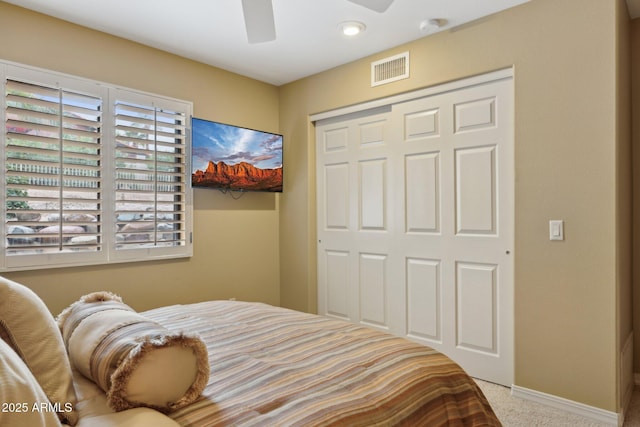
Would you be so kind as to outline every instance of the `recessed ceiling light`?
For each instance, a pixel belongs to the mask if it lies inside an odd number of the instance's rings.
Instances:
[[[344,35],[349,36],[353,36],[357,35],[366,29],[366,25],[364,23],[356,21],[348,21],[340,24],[339,27]]]

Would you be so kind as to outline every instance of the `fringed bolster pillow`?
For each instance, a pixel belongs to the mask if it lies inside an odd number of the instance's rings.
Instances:
[[[191,403],[198,398],[208,382],[209,368],[206,346],[199,337],[171,332],[159,324],[139,314],[122,302],[121,298],[108,292],[99,292],[84,296],[61,313],[57,319],[72,365],[82,374],[93,381],[106,392],[109,406],[116,411],[142,406],[149,407],[167,413]]]

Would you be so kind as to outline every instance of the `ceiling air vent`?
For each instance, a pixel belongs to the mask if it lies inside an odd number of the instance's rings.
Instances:
[[[373,62],[371,65],[371,85],[372,87],[389,83],[409,77],[409,52],[405,52],[400,54],[377,61]]]

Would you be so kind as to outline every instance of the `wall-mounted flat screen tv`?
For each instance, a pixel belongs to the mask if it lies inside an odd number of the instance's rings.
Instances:
[[[250,129],[192,117],[192,187],[216,188],[221,190],[283,192],[283,135]]]

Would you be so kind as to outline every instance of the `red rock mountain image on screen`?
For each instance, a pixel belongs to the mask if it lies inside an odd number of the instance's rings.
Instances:
[[[263,169],[257,168],[248,163],[243,162],[233,165],[228,165],[222,161],[217,163],[210,161],[205,171],[198,170],[192,174],[192,185],[195,186],[228,189],[233,190],[262,191],[268,191],[277,192],[282,191],[283,181],[282,168],[268,169]]]

